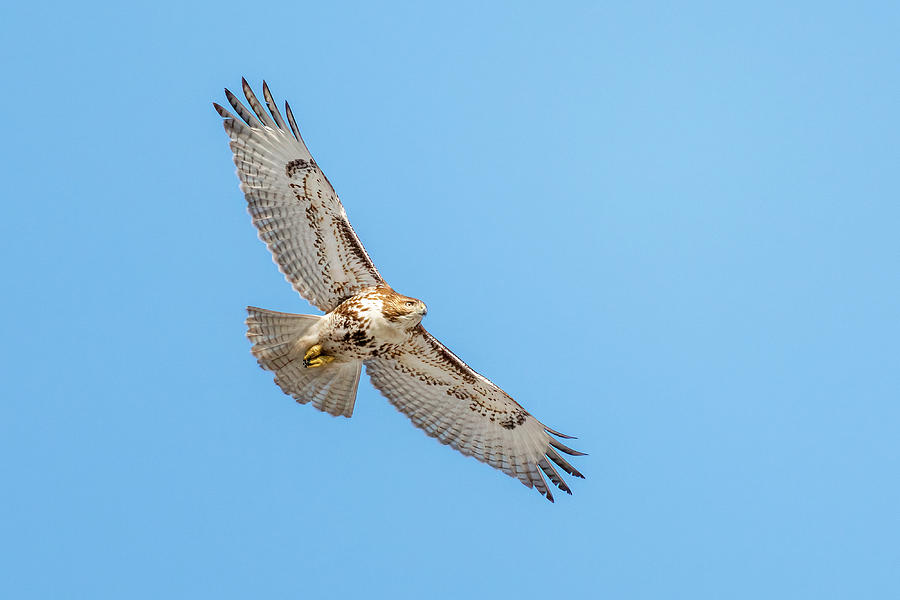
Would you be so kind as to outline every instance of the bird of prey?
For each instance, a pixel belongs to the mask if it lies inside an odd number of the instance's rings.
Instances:
[[[419,429],[465,455],[472,456],[538,490],[547,500],[554,501],[542,473],[563,492],[572,492],[552,463],[571,475],[584,478],[561,454],[582,455],[556,438],[573,439],[542,424],[495,384],[475,371],[426,331],[421,322],[427,311],[423,301],[397,293],[382,278],[356,234],[333,187],[311,155],[302,138],[289,105],[285,103],[285,122],[265,82],[262,87],[265,109],[244,78],[241,83],[249,109],[226,88],[225,94],[235,114],[214,103],[215,109],[223,119],[240,182],[254,224],[282,273],[300,295],[323,311],[325,315],[299,315],[248,307],[247,328],[253,354],[262,368],[274,372],[276,385],[299,402],[336,416],[351,417],[363,364],[374,386]]]

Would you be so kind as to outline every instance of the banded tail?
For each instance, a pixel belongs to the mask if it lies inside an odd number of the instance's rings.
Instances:
[[[352,417],[361,369],[361,363],[336,362],[315,368],[306,368],[303,364],[303,356],[308,348],[301,341],[312,332],[323,316],[284,313],[248,306],[247,336],[253,344],[251,351],[262,368],[275,373],[275,383],[286,393],[302,404],[311,402],[315,408],[335,416]]]

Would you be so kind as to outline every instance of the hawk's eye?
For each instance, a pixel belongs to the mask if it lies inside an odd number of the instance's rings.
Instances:
[[[411,301],[406,301],[405,304],[408,307],[413,307],[415,304],[415,302]]]

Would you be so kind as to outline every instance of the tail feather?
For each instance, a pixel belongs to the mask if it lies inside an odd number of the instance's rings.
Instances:
[[[334,362],[317,368],[306,368],[303,364],[303,356],[311,343],[304,343],[307,336],[314,333],[315,327],[323,317],[311,315],[299,315],[272,311],[248,306],[247,337],[254,343],[251,351],[257,359],[260,366],[275,373],[275,382],[286,393],[302,404],[311,402],[315,408],[335,416],[352,416],[362,363],[350,363]]]

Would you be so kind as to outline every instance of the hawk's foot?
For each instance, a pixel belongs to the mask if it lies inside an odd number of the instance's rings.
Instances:
[[[311,368],[320,367],[330,363],[336,359],[333,356],[321,355],[313,359],[308,360],[304,360],[303,363],[306,368]]]
[[[307,351],[304,356],[303,363],[304,367],[309,368],[321,367],[335,360],[334,356],[322,355],[322,347],[320,344],[316,344]]]

